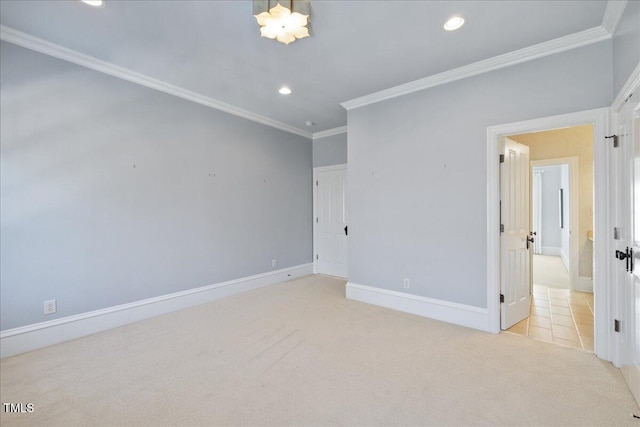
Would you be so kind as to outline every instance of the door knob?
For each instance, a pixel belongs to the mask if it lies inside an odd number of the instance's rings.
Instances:
[[[619,251],[621,250],[616,250],[616,258],[622,261],[622,260],[626,260],[626,271],[634,272],[633,253],[633,249],[627,247],[625,252]]]
[[[534,242],[534,238],[529,236],[527,236],[526,241],[526,248],[529,249],[530,247],[530,243],[532,243]]]

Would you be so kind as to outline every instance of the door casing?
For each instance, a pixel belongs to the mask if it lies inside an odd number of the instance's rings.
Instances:
[[[500,192],[499,181],[499,143],[502,138],[512,135],[589,124],[593,125],[594,157],[594,242],[594,264],[595,334],[594,353],[602,359],[610,360],[612,342],[610,332],[613,328],[611,317],[611,288],[609,282],[611,267],[609,254],[612,245],[607,233],[611,228],[609,216],[609,151],[604,140],[610,125],[610,108],[604,108],[584,111],[487,127],[486,163],[487,167],[487,302],[490,330],[497,334],[500,330]]]

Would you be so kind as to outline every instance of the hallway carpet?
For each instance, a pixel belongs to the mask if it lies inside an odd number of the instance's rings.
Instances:
[[[245,425],[249,426],[358,425],[559,425],[638,426],[631,413],[640,413],[618,370],[590,353],[509,334],[494,335],[344,299],[344,281],[321,276],[311,276],[267,287],[0,361],[2,402],[34,403],[34,413],[1,414],[1,426],[134,426]]]

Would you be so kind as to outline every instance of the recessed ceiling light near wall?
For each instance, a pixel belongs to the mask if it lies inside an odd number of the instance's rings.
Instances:
[[[290,94],[291,92],[291,90],[287,87],[281,87],[278,92],[281,94],[286,95]]]
[[[456,30],[460,28],[464,25],[465,21],[464,17],[458,16],[453,16],[447,20],[443,26],[444,29],[448,31],[452,31]]]
[[[96,7],[100,7],[104,5],[103,0],[80,0],[84,3],[91,6]]]

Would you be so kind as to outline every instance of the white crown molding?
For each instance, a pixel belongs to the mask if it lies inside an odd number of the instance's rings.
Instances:
[[[636,66],[634,70],[616,97],[612,104],[612,112],[619,112],[622,107],[627,99],[640,87],[640,61]]]
[[[311,133],[231,105],[197,93],[142,74],[81,53],[0,24],[0,39],[50,56],[70,62],[153,89],[246,119],[310,139],[314,136]]]
[[[341,103],[345,109],[350,110],[444,84],[507,67],[540,58],[602,41],[611,38],[611,34],[602,27],[598,26],[593,28],[515,51],[500,55],[492,58],[440,73],[354,99]]]
[[[606,7],[601,26],[609,33],[613,35],[622,17],[625,8],[627,4],[627,0],[609,0]]]
[[[323,138],[340,134],[347,133],[347,126],[340,126],[342,127],[338,127],[318,132],[314,133],[312,139],[314,140]]]

